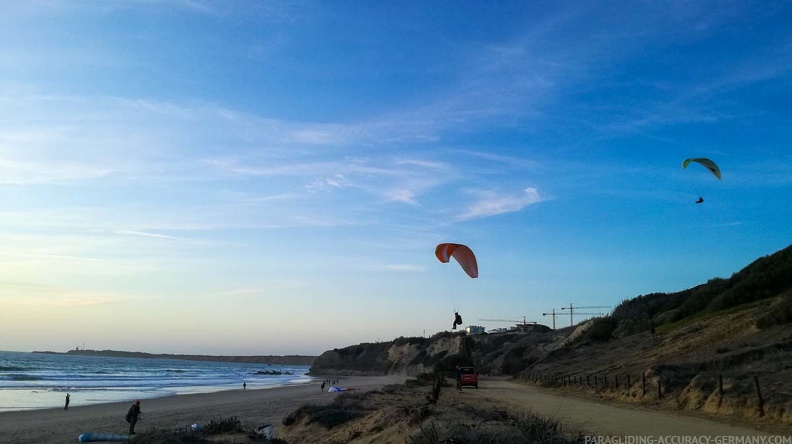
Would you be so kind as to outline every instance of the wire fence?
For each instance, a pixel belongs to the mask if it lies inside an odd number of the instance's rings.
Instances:
[[[545,386],[567,387],[622,392],[642,398],[656,394],[656,399],[660,400],[669,395],[670,384],[664,383],[662,376],[658,375],[648,377],[643,373],[638,376],[627,373],[599,373],[562,375],[538,372],[527,373],[527,379],[534,383]],[[765,407],[758,375],[752,375],[752,379],[758,415],[761,417],[765,415]],[[724,374],[718,374],[716,392],[721,400],[728,392],[724,388]]]

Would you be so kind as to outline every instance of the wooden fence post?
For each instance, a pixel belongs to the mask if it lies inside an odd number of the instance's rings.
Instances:
[[[619,374],[615,375],[615,377],[614,388],[618,389],[619,384],[618,375]]]
[[[645,396],[646,394],[646,381],[645,374],[642,373],[641,377],[642,381],[642,396]]]
[[[758,400],[758,404],[760,417],[764,417],[764,409],[763,400],[758,380],[758,377],[754,374],[753,379],[754,383]]]
[[[658,399],[662,399],[661,379],[658,375],[657,385],[658,391]]]
[[[626,387],[629,391],[630,385],[631,387],[630,380],[630,376],[628,373],[626,376],[627,378]]]
[[[590,384],[590,375],[587,375],[586,384],[588,387]]]
[[[718,393],[721,398],[723,395],[723,379],[722,374],[719,374],[718,377]]]
[[[594,385],[595,387],[598,386],[598,375],[594,375]]]

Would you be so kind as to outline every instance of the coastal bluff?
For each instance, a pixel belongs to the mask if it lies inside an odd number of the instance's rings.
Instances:
[[[143,352],[136,352],[109,350],[70,350],[64,353],[51,351],[33,351],[33,353],[56,354],[83,356],[96,356],[147,359],[168,359],[198,361],[206,361],[229,362],[252,363],[280,365],[311,365],[317,357],[304,355],[289,355],[277,356],[273,355],[259,356],[224,356],[202,355],[162,354],[155,354]]]
[[[513,374],[546,355],[543,346],[552,343],[565,335],[540,325],[534,331],[503,333],[495,335],[468,335],[464,332],[441,332],[431,337],[401,337],[391,341],[372,343],[364,343],[326,351],[315,359],[308,374],[319,376],[326,375],[367,376],[384,375],[397,375],[414,376],[424,373],[452,372],[457,365],[476,365],[481,373],[493,375]]]

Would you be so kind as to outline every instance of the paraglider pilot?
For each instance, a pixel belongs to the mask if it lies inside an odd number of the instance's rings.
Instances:
[[[458,325],[461,325],[463,322],[461,316],[458,312],[455,312],[455,319],[452,326],[452,329],[456,329],[457,324]]]
[[[698,204],[703,203],[704,200],[703,197],[699,196],[699,199],[694,203]]]

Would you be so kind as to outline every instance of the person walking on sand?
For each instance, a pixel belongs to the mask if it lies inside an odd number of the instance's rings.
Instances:
[[[68,408],[70,401],[70,395],[71,394],[67,393],[65,399],[65,403],[64,410],[68,410]]]
[[[324,382],[321,385],[321,391],[324,391],[326,381],[322,381]]]
[[[142,413],[140,409],[140,401],[136,400],[129,409],[125,419],[130,424],[129,431],[130,436],[137,433],[134,430],[135,425],[138,420],[138,418]]]
[[[247,383],[243,382],[243,390],[246,390],[246,384]]]

